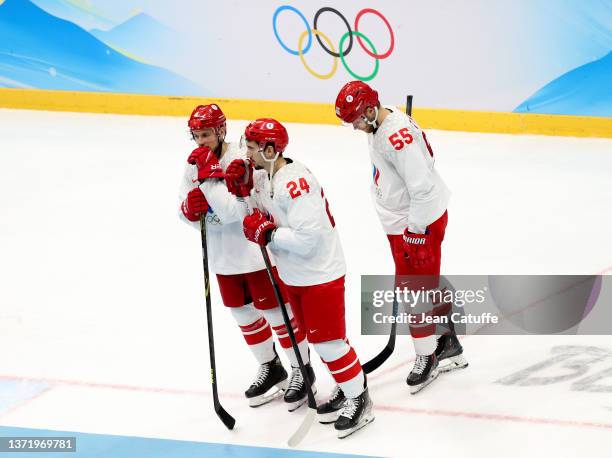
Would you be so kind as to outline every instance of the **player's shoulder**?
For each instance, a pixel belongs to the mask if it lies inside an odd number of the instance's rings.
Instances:
[[[319,191],[320,186],[315,176],[305,165],[300,162],[289,159],[287,164],[280,169],[276,174],[274,178],[274,182],[275,194],[280,198],[286,198],[292,200],[299,196],[308,194]]]
[[[377,134],[381,134],[381,136],[387,136],[391,135],[397,131],[402,128],[407,128],[412,129],[413,125],[410,121],[410,119],[405,113],[400,110],[396,108],[391,108],[394,110],[390,113],[389,113],[383,122],[378,129]]]
[[[300,162],[289,159],[286,165],[277,173],[281,174],[283,182],[294,181],[300,178],[310,178],[313,182],[317,180],[314,175],[307,166]]]
[[[394,153],[403,148],[407,141],[411,142],[418,130],[418,126],[412,121],[410,117],[398,109],[394,109],[387,116],[379,127],[374,138],[374,146],[377,151],[389,153]]]

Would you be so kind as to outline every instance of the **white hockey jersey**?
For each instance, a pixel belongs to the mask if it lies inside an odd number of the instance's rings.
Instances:
[[[280,278],[287,284],[295,286],[307,286],[320,284],[332,281],[346,274],[344,255],[338,233],[326,199],[322,189],[315,177],[305,166],[300,163],[287,159],[288,163],[274,174],[271,183],[267,173],[255,175],[252,195],[257,207],[271,215],[278,228],[268,246],[269,250],[274,254]]]
[[[206,198],[210,207],[206,216],[207,234],[207,246],[210,269],[216,273],[224,275],[228,275],[252,272],[265,269],[265,265],[259,247],[246,239],[243,231],[242,222],[246,212],[244,205],[238,203],[235,197],[228,191],[224,180],[208,180],[199,186]],[[187,163],[181,186],[179,198],[180,203],[186,198],[188,192],[197,185],[197,167]],[[224,172],[233,159],[246,159],[246,149],[240,149],[237,143],[229,143],[226,151],[219,162]],[[194,223],[187,220],[182,213],[179,206],[180,217],[186,222],[199,229],[199,222]]]
[[[373,166],[371,190],[377,214],[386,233],[392,235],[402,234],[407,226],[411,232],[424,233],[427,226],[439,218],[446,210],[450,196],[450,191],[434,168],[433,152],[427,141],[425,134],[411,118],[395,108],[391,108],[392,112],[384,120],[375,133],[368,135],[370,157]]]

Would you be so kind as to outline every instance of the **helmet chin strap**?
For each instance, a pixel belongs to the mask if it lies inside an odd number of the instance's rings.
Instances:
[[[221,129],[222,128],[218,127],[215,130],[216,135],[217,133],[218,144],[216,148],[215,149],[215,153],[219,159],[221,156],[225,137],[226,136],[221,134]]]
[[[264,153],[264,149],[260,149],[259,151],[264,161],[270,164],[270,170],[268,170],[268,174],[271,187],[270,192],[270,197],[273,197],[273,191],[272,180],[274,173],[274,165],[280,153],[277,150],[273,158],[267,158]]]
[[[375,129],[378,127],[377,122],[378,113],[378,109],[377,107],[373,107],[375,112],[375,115],[373,120],[371,121],[368,120],[366,116],[366,124],[370,125]]]

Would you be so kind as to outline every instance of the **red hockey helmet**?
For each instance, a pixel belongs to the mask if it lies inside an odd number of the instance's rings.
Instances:
[[[345,84],[339,92],[336,101],[335,106],[336,116],[346,123],[351,123],[364,114],[366,108],[378,106],[379,102],[377,91],[373,89],[367,84],[362,81],[352,81]]]
[[[283,125],[275,119],[269,118],[260,118],[250,123],[245,130],[245,139],[248,141],[254,141],[258,143],[261,150],[267,146],[270,142],[274,147],[277,153],[282,153],[288,144],[289,139],[287,131]]]
[[[190,130],[199,130],[207,128],[217,129],[225,125],[226,121],[226,117],[218,105],[214,104],[207,105],[200,105],[195,108],[191,114],[188,124]]]

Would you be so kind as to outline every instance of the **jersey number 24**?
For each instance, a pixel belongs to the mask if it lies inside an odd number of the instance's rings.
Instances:
[[[302,195],[302,190],[309,194],[310,188],[305,178],[299,178],[297,183],[294,181],[289,181],[286,185],[289,191],[291,198],[294,199]],[[331,223],[332,227],[335,227],[335,221],[329,209],[329,204],[327,200],[324,195],[323,189],[321,189],[321,197],[325,202],[326,212]],[[298,187],[298,182],[299,184],[299,190]]]

